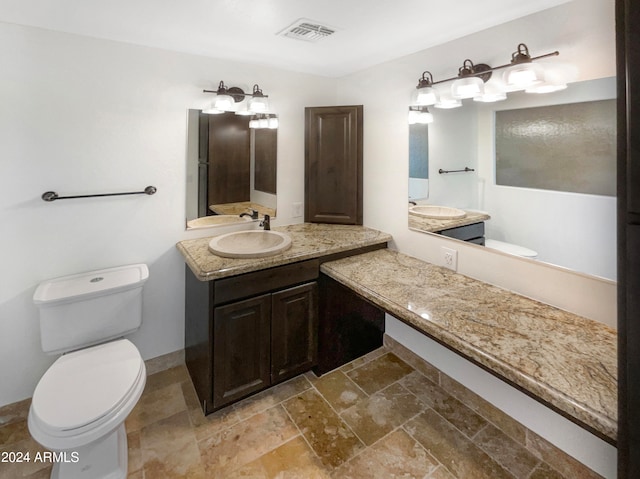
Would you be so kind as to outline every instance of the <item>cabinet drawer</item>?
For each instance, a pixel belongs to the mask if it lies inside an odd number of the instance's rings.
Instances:
[[[213,290],[213,303],[216,305],[284,288],[298,284],[315,280],[319,274],[319,263],[318,258],[268,269],[214,281]]]

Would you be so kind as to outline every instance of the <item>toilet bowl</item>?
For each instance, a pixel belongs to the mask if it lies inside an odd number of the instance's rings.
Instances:
[[[146,371],[143,359],[134,344],[121,336],[139,328],[141,321],[141,298],[142,286],[148,277],[147,265],[133,265],[85,273],[56,279],[40,284],[34,295],[34,301],[39,308],[43,350],[47,352],[64,352],[43,375],[34,392],[28,418],[28,427],[33,438],[45,448],[59,453],[51,474],[52,478],[125,479],[127,474],[127,443],[124,421],[139,400],[146,382]]]
[[[513,255],[532,259],[536,259],[539,254],[535,251],[525,247],[501,241],[490,239],[485,239],[485,247],[491,248],[505,253]]]

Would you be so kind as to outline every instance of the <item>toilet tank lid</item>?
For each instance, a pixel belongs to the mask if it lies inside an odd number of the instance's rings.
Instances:
[[[72,300],[85,299],[96,296],[100,296],[138,287],[141,287],[148,278],[149,272],[146,264],[133,264],[66,276],[52,279],[39,284],[32,298],[35,304],[44,306]]]

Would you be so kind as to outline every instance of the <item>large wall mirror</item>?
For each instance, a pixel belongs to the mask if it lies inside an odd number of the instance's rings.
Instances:
[[[414,203],[452,207],[467,212],[467,219],[425,219],[409,211],[409,227],[413,230],[434,233],[469,222],[484,220],[484,239],[490,247],[549,263],[587,274],[616,280],[616,208],[615,185],[616,163],[615,103],[616,91],[615,77],[571,83],[567,90],[543,95],[511,93],[506,101],[484,104],[467,100],[461,108],[450,110],[433,110],[434,122],[425,127],[417,141],[415,131],[409,131],[410,155],[421,145],[428,144],[428,200],[415,192],[415,167],[410,167],[410,201]]]
[[[188,228],[208,227],[235,221],[241,214],[255,212],[261,217],[267,214],[274,217],[276,213],[277,155],[277,129],[265,127],[257,128],[250,127],[251,117],[228,112],[220,114],[207,114],[199,110],[188,110],[187,157],[187,180],[186,223]],[[249,220],[250,216],[244,215],[243,220]]]

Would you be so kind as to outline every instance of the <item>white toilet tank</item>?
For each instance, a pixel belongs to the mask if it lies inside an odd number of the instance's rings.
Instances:
[[[142,319],[142,288],[149,275],[146,264],[133,264],[57,278],[41,283],[34,293],[33,301],[38,306],[40,313],[41,342],[43,351],[51,354],[67,352],[120,337],[135,331],[140,327]]]

